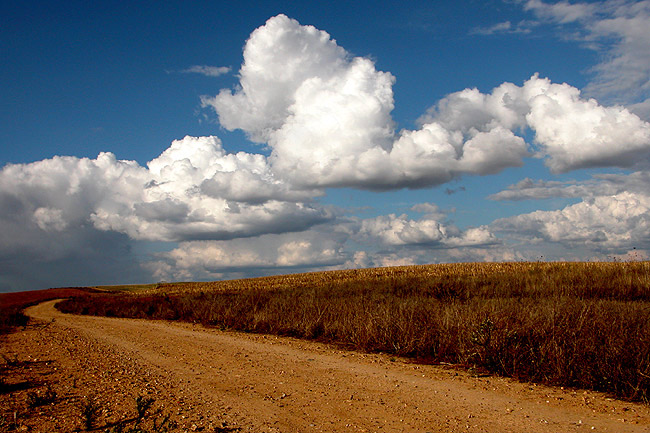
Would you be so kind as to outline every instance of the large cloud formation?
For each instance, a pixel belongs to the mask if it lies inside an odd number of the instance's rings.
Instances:
[[[422,117],[420,129],[395,132],[391,112],[393,108],[392,75],[376,70],[370,59],[350,56],[326,33],[279,14],[254,32],[244,47],[244,62],[240,70],[240,85],[235,91],[222,90],[216,97],[203,97],[203,104],[214,108],[222,125],[230,130],[241,129],[253,140],[269,144],[272,150],[270,162],[275,173],[295,186],[315,188],[348,186],[371,189],[389,189],[438,185],[464,174],[495,174],[507,167],[520,166],[531,149],[518,134],[529,128],[534,132],[538,155],[546,157],[550,168],[556,172],[596,166],[631,166],[650,155],[650,125],[623,107],[603,107],[594,100],[582,98],[579,90],[566,84],[556,84],[535,75],[522,86],[506,83],[486,95],[472,88],[449,95]]]
[[[80,224],[90,224],[98,230],[120,232],[136,240],[175,241],[198,239],[228,239],[280,232],[299,231],[330,218],[325,210],[301,201],[309,198],[306,192],[294,192],[270,173],[263,156],[243,153],[227,154],[216,137],[186,137],[175,142],[157,158],[149,162],[146,168],[132,161],[119,161],[111,153],[102,153],[95,159],[68,157],[59,157],[34,163],[6,165],[0,174],[0,190],[5,201],[9,204],[3,218],[18,212],[22,219],[33,222],[40,230],[49,232],[62,231]]]
[[[132,249],[133,241],[153,241],[168,242],[204,239],[219,240],[257,236],[263,234],[301,231],[332,218],[331,212],[310,200],[319,193],[311,191],[295,191],[272,174],[263,155],[226,153],[217,137],[186,137],[173,143],[166,151],[143,167],[133,161],[119,161],[110,153],[102,153],[96,158],[57,157],[28,164],[7,164],[0,172],[0,262],[2,266],[0,287],[13,289],[72,284],[95,284],[125,281],[149,281],[152,274],[138,266]],[[31,272],[35,268],[41,269],[42,274]]]
[[[144,167],[133,161],[121,161],[108,151],[94,158],[57,157],[28,164],[8,164],[0,172],[0,256],[4,285],[16,284],[34,263],[50,266],[74,263],[78,268],[91,269],[89,262],[102,263],[110,252],[130,262],[131,275],[169,279],[216,278],[224,272],[243,272],[247,269],[292,268],[408,263],[431,258],[425,251],[437,250],[444,259],[508,258],[495,232],[524,234],[528,238],[560,242],[563,233],[614,246],[623,245],[637,226],[644,229],[648,203],[643,196],[620,193],[611,197],[598,196],[552,214],[538,213],[500,220],[490,226],[458,229],[432,205],[423,205],[411,211],[423,213],[419,219],[393,214],[364,219],[342,217],[342,211],[318,204],[316,198],[325,194],[326,188],[341,187],[381,190],[435,186],[465,175],[488,175],[523,164],[526,157],[540,156],[554,173],[589,167],[647,167],[650,150],[650,125],[622,106],[604,107],[567,84],[557,84],[535,74],[520,86],[507,82],[486,93],[470,88],[448,95],[422,115],[418,130],[398,130],[392,117],[394,76],[376,69],[372,59],[351,56],[325,32],[278,14],[253,32],[245,45],[238,86],[201,99],[204,106],[214,109],[223,128],[244,131],[250,139],[270,149],[270,155],[227,152],[218,137],[186,137],[175,142]],[[133,265],[134,249],[142,241],[172,243],[142,269]],[[610,225],[608,230],[596,228],[599,213]],[[622,221],[620,208],[637,218]],[[530,2],[527,6],[541,10],[545,4]],[[510,199],[525,188],[512,187]],[[68,281],[70,272],[52,282]],[[571,223],[585,228],[569,231]],[[524,141],[530,131],[534,143]],[[207,69],[189,69],[194,72],[207,73]]]
[[[406,215],[391,215],[362,219],[355,217],[341,217],[299,233],[270,234],[252,238],[245,238],[226,241],[197,241],[181,242],[179,246],[171,251],[157,254],[156,259],[146,265],[158,279],[173,280],[193,278],[221,278],[226,274],[231,277],[253,272],[263,273],[270,269],[289,271],[350,267],[385,266],[391,264],[405,264],[428,263],[435,259],[442,261],[457,258],[459,248],[469,249],[463,257],[484,259],[488,254],[484,250],[492,250],[495,256],[499,254],[500,243],[487,227],[460,229],[448,221],[446,214],[430,203],[422,203],[411,208],[412,212],[422,214],[417,220]],[[363,255],[345,248],[351,241],[363,249]]]

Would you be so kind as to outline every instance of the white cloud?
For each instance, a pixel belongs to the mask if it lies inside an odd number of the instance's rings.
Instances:
[[[598,4],[578,3],[571,4],[567,1],[561,1],[551,4],[547,4],[540,0],[528,0],[525,5],[525,9],[534,10],[541,16],[546,18],[551,19],[563,24],[585,20],[593,17],[598,9]]]
[[[373,253],[369,254],[365,251],[357,251],[352,260],[348,261],[345,266],[347,268],[367,268],[418,265],[421,258],[411,251],[407,253],[401,252],[398,253],[394,252],[388,252]]]
[[[231,67],[223,67],[225,66],[220,67],[203,65],[195,65],[188,68],[181,71],[181,72],[186,73],[195,73],[203,75],[210,77],[218,77],[225,74],[229,73],[231,71]]]
[[[318,264],[325,264],[340,263],[342,257],[341,253],[340,246],[336,245],[323,246],[320,242],[316,244],[309,240],[302,239],[300,240],[287,242],[279,247],[276,262],[277,266],[312,266]]]
[[[507,233],[519,239],[534,242],[540,241],[561,244],[568,248],[578,246],[601,252],[650,245],[650,195],[627,192],[611,196],[602,196],[586,199],[581,202],[556,211],[538,211],[513,217],[496,220],[490,227],[494,231]]]
[[[395,251],[358,251],[354,253],[353,257],[344,264],[343,268],[363,268],[428,264],[439,263],[468,262],[489,262],[523,260],[527,258],[510,247],[496,245],[488,247],[470,247],[439,249],[431,249],[426,247],[403,249]]]
[[[541,199],[557,197],[582,198],[579,202],[554,211],[538,211],[494,221],[489,227],[493,232],[506,236],[505,240],[522,253],[536,251],[537,257],[541,255],[559,260],[600,259],[625,256],[625,252],[634,248],[648,248],[650,241],[648,229],[650,225],[650,175],[646,170],[629,174],[597,174],[584,181],[552,181],[525,179],[490,197],[494,200],[512,200]]]
[[[101,153],[96,159],[67,157],[59,157],[27,164],[8,164],[0,170],[0,251],[3,273],[0,284],[17,284],[23,264],[8,265],[19,258],[25,263],[58,263],[65,266],[83,263],[81,274],[92,271],[97,276],[106,275],[106,281],[113,282],[118,273],[110,274],[96,268],[109,252],[124,258],[130,257],[130,248],[137,241],[170,242],[192,240],[218,240],[253,237],[271,233],[299,232],[332,219],[332,211],[311,201],[322,192],[310,190],[296,191],[273,175],[264,156],[242,153],[228,154],[216,137],[187,137],[174,143],[144,168],[133,161],[119,161],[110,153]],[[305,260],[318,262],[318,257],[308,254],[303,244],[289,244],[281,252],[283,266],[288,266],[299,254]],[[130,275],[146,281],[152,278],[132,259],[124,268],[124,278]],[[230,256],[242,263],[248,263],[242,257]],[[83,274],[73,281],[84,281]],[[322,255],[331,255],[332,251],[322,251]],[[60,270],[61,278],[70,274]],[[52,281],[67,281],[53,277]],[[91,264],[93,258],[100,261]]]
[[[574,198],[617,195],[623,192],[644,193],[650,189],[650,173],[643,171],[627,174],[596,174],[589,180],[580,182],[574,181],[557,181],[535,180],[526,178],[502,191],[489,196],[488,199],[495,200],[511,200],[515,201],[553,198],[557,197],[568,198]]]
[[[263,156],[242,153],[227,154],[216,137],[186,138],[175,142],[146,168],[132,161],[118,161],[111,153],[103,153],[93,160],[86,158],[60,157],[28,164],[7,165],[0,173],[0,190],[14,207],[18,207],[43,231],[61,231],[69,227],[85,224],[100,230],[126,233],[132,240],[173,241],[191,239],[224,239],[303,230],[314,224],[325,221],[331,217],[324,209],[299,200],[310,199],[309,192],[296,192],[271,174]]]
[[[646,120],[650,120],[650,31],[650,1],[613,0],[591,3],[569,3],[565,1],[551,4],[536,0],[529,0],[524,7],[532,11],[544,20],[569,27],[570,37],[584,42],[585,47],[593,49],[603,54],[600,62],[593,68],[594,78],[585,89],[586,93],[609,103],[625,104],[633,111]]]
[[[355,217],[341,218],[299,233],[269,234],[256,237],[217,241],[194,241],[182,242],[171,251],[157,254],[155,259],[145,265],[158,280],[174,280],[232,278],[244,273],[249,276],[257,276],[280,272],[290,272],[357,267],[384,266],[452,261],[493,257],[510,257],[487,227],[469,228],[464,231],[445,221],[446,215],[431,203],[423,203],[413,207],[413,211],[423,213],[421,218],[414,220],[404,215],[400,216],[391,215],[359,220]]]
[[[126,280],[137,281],[148,281],[150,277],[139,268],[130,248],[130,242],[126,235],[97,230],[89,220],[89,216],[97,205],[109,195],[117,174],[122,170],[130,171],[133,167],[127,162],[113,165],[113,172],[98,167],[109,155],[103,154],[96,160],[58,157],[29,164],[6,165],[0,172],[0,269],[0,291],[89,284],[110,284]]]
[[[94,161],[86,158],[59,157],[27,164],[7,164],[0,172],[0,199],[1,205],[0,221],[5,235],[0,239],[0,255],[9,255],[14,251],[30,252],[44,259],[58,259],[69,253],[69,245],[56,243],[57,238],[68,236],[68,244],[75,244],[75,233],[93,229],[89,219],[92,212],[120,190],[125,196],[133,195],[133,190],[138,188],[137,182],[130,182],[134,179],[143,179],[144,171],[133,162],[123,161],[116,161],[112,154],[102,153]],[[52,244],[48,243],[47,239],[53,239]]]
[[[235,93],[223,89],[215,98],[204,98],[204,104],[213,106],[218,113],[220,124],[229,130],[242,129],[255,141],[264,142],[269,140],[271,132],[280,128],[290,114],[290,108],[294,103],[294,95],[304,81],[314,77],[328,78],[338,75],[346,62],[347,53],[332,40],[327,33],[310,26],[301,26],[298,22],[283,15],[279,15],[268,20],[266,25],[255,30],[247,41],[244,51],[244,62],[239,73],[241,77],[240,86]]]
[[[486,35],[484,36],[503,34],[526,34],[531,33],[532,29],[531,28],[536,26],[536,22],[526,21],[525,20],[513,25],[510,21],[501,22],[491,26],[474,28],[470,33],[476,35]]]
[[[145,265],[158,280],[182,280],[224,278],[230,278],[243,271],[248,276],[263,275],[283,269],[285,271],[302,271],[331,266],[341,266],[348,257],[342,250],[346,237],[326,232],[310,230],[302,233],[289,233],[277,235],[263,235],[259,237],[224,241],[198,241],[182,242],[171,251],[157,254],[157,260],[149,262]]]
[[[495,194],[488,196],[488,199],[500,201],[510,200],[515,201],[535,199],[543,199],[560,197],[565,198],[575,198],[584,196],[587,192],[586,185],[577,185],[575,181],[562,182],[558,181],[535,180],[526,178],[513,185],[508,186],[508,188]]]
[[[398,246],[425,245],[432,247],[443,248],[492,245],[498,242],[495,236],[485,227],[472,228],[462,231],[452,224],[446,222],[443,215],[436,210],[435,213],[428,213],[417,219],[411,219],[406,214],[398,215],[392,214],[361,220],[361,226],[358,233],[358,238],[371,242],[378,241],[385,245],[394,247]]]
[[[529,126],[534,132],[539,156],[547,157],[546,164],[555,172],[564,172],[580,168],[599,166],[611,166],[628,167],[638,164],[646,164],[650,153],[650,124],[621,106],[603,107],[594,100],[582,98],[579,90],[567,84],[555,84],[548,80],[535,75],[520,87],[506,82],[493,90],[491,94],[483,94],[473,88],[451,94],[442,100],[421,119],[427,128],[427,121],[442,125],[443,130],[455,130],[465,134],[477,133],[487,131],[492,135],[500,131],[505,134],[512,134],[511,130],[520,130]],[[489,163],[489,155],[497,159],[502,156],[490,152],[503,152],[503,159],[510,153],[510,160],[505,159],[504,166],[514,165],[520,156],[511,152],[516,146],[514,140],[511,150],[504,146],[484,146],[485,156],[475,158],[488,168],[499,166]],[[480,172],[475,166],[474,171]]]
[[[505,21],[493,25],[488,27],[483,27],[475,29],[472,33],[474,34],[491,35],[497,33],[509,33],[512,29],[512,25],[510,21]]]
[[[348,186],[376,190],[438,185],[465,174],[492,175],[508,167],[521,166],[530,149],[521,136],[527,127],[533,129],[540,156],[546,157],[548,165],[555,173],[595,166],[631,166],[640,161],[646,161],[650,148],[650,125],[621,106],[603,107],[594,100],[581,97],[579,90],[566,84],[556,84],[535,75],[521,87],[506,82],[486,95],[475,89],[468,89],[448,95],[420,119],[421,129],[395,132],[391,113],[394,104],[392,90],[394,79],[390,73],[378,71],[368,58],[352,57],[324,32],[279,14],[253,32],[244,49],[244,62],[240,71],[240,86],[233,91],[223,90],[215,97],[202,99],[205,105],[214,108],[223,126],[230,130],[240,128],[255,140],[268,144],[272,151],[269,161],[276,176],[297,187],[316,188]]]
[[[377,71],[373,62],[366,58],[352,57],[324,32],[280,15],[253,32],[244,49],[244,62],[240,71],[240,86],[233,91],[223,90],[213,98],[203,97],[204,105],[214,108],[221,124],[229,130],[242,129],[254,140],[268,144],[272,150],[270,160],[274,173],[293,185],[311,188],[350,186],[371,189],[386,189],[437,185],[463,174],[491,174],[511,165],[521,165],[527,150],[525,142],[501,125],[486,128],[461,131],[431,122],[418,131],[406,131],[396,134],[391,114],[394,105],[392,89],[394,78],[390,73]]]
[[[45,207],[40,207],[33,212],[33,221],[44,231],[63,231],[67,226],[67,222],[63,218],[63,212],[61,209],[57,209]]]
[[[643,121],[637,116],[621,106],[606,107],[600,106],[594,99],[584,100],[578,90],[566,84],[552,84],[547,80],[533,78],[524,85],[530,105],[530,111],[526,116],[527,123],[535,132],[535,141],[540,144],[543,154],[548,155],[547,165],[555,172],[565,172],[573,169],[598,166],[607,166],[630,167],[638,163],[647,163],[650,149],[650,124]]]
[[[99,229],[123,232],[136,239],[172,241],[198,239],[224,239],[303,230],[312,225],[330,219],[324,210],[298,200],[309,199],[305,192],[294,192],[270,173],[264,156],[243,153],[229,154],[225,152],[219,139],[215,137],[187,137],[182,140],[174,141],[170,147],[157,158],[149,162],[146,182],[141,184],[136,197],[119,196],[107,206],[100,206],[92,215],[92,221]],[[121,212],[116,212],[116,202],[123,205]]]
[[[363,220],[361,231],[361,236],[376,238],[385,244],[394,246],[398,245],[419,244],[427,243],[434,244],[441,244],[443,240],[448,237],[448,232],[447,227],[432,219],[411,220],[404,214],[397,216],[394,213],[389,215]]]

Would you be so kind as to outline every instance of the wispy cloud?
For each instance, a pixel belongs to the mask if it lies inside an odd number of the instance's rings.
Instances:
[[[223,66],[219,67],[215,66],[199,65],[195,65],[181,71],[179,72],[186,73],[195,73],[210,77],[218,77],[226,74],[230,72],[232,68]]]
[[[513,201],[546,199],[551,198],[589,198],[599,196],[610,196],[620,194],[627,191],[639,194],[643,194],[650,189],[650,173],[646,171],[640,171],[629,174],[596,174],[591,179],[584,181],[561,181],[537,180],[526,178],[498,193],[488,196],[488,199],[502,201],[509,200]]]
[[[512,25],[511,21],[506,21],[489,26],[476,28],[470,31],[470,34],[479,35],[513,34],[527,34],[531,33],[533,27],[537,26],[538,22],[524,20]]]
[[[534,10],[540,17],[553,20],[561,24],[565,24],[580,21],[584,21],[593,18],[598,11],[603,2],[594,3],[587,3],[583,2],[571,3],[565,0],[554,3],[546,3],[540,0],[528,0],[523,7],[527,10]]]

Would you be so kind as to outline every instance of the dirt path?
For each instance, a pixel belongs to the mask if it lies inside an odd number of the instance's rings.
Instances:
[[[583,431],[622,432],[650,432],[650,407],[612,400],[599,393],[534,386],[499,378],[477,377],[436,366],[420,366],[385,356],[345,352],[320,344],[284,338],[218,331],[188,324],[64,315],[53,309],[54,301],[27,309],[30,316],[50,325],[12,334],[4,344],[3,350],[22,346],[26,352],[35,351],[57,366],[57,373],[68,386],[89,387],[107,398],[111,394],[131,396],[145,393],[156,398],[156,404],[179,420],[179,430],[279,432],[525,432],[560,432]],[[128,401],[107,402],[104,417],[108,426],[129,410]]]

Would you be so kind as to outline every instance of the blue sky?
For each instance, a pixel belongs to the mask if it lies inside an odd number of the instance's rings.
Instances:
[[[3,5],[0,128],[0,291],[58,286],[180,280],[208,280],[316,270],[440,262],[520,260],[604,260],[646,257],[650,239],[648,156],[650,152],[650,1],[605,0],[600,2],[466,1],[445,2],[132,2],[24,2]]]

